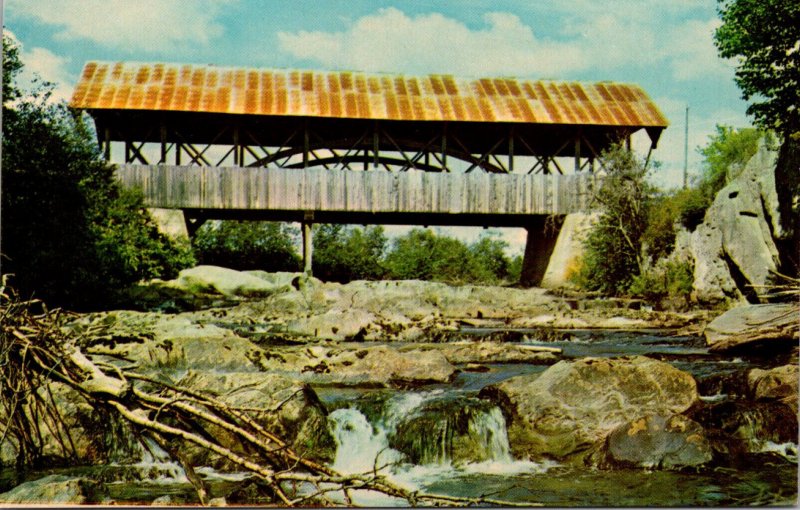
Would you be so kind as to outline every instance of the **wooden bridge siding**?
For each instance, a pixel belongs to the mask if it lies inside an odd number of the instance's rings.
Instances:
[[[457,174],[418,172],[393,173],[382,171],[355,171],[327,170],[319,168],[289,170],[277,168],[173,166],[161,165],[120,165],[116,173],[125,186],[142,190],[147,205],[151,207],[213,209],[338,211],[385,213],[513,214],[565,214],[587,209],[589,191],[596,177],[589,175],[557,175],[489,174],[485,173]]]

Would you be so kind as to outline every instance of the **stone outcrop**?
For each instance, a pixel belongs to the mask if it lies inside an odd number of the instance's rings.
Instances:
[[[230,372],[226,373],[198,372],[192,371],[179,381],[178,385],[212,396],[234,408],[243,409],[267,430],[281,438],[302,457],[326,461],[332,460],[335,454],[335,444],[327,425],[327,411],[311,388],[291,377],[277,374],[245,373]],[[248,452],[247,446],[231,438],[225,430],[206,423],[204,432],[221,441],[224,446],[238,452]],[[221,459],[208,458],[210,452],[187,444],[185,451],[195,465],[218,465]]]
[[[741,173],[718,193],[713,203],[707,211],[703,222],[691,235],[691,249],[694,261],[694,287],[698,299],[702,302],[714,302],[727,300],[758,302],[757,293],[747,285],[764,285],[768,283],[771,273],[780,267],[780,256],[775,240],[783,236],[775,180],[776,152],[762,145],[757,153],[747,164]]]
[[[11,505],[34,505],[38,504],[57,505],[75,505],[105,503],[106,499],[101,486],[98,482],[82,478],[75,478],[62,475],[50,475],[43,478],[23,483],[9,491],[0,495],[0,504]]]
[[[605,440],[612,431],[647,414],[668,415],[685,412],[698,398],[696,384],[692,376],[665,363],[641,356],[619,358],[587,358],[576,361],[562,361],[549,368],[540,375],[525,375],[512,378],[482,390],[482,396],[492,399],[500,405],[507,419],[509,440],[514,456],[524,458],[554,457],[562,459],[585,451]]]
[[[778,400],[787,404],[793,411],[796,415],[798,412],[798,376],[800,372],[800,367],[794,364],[776,367],[768,370],[753,369],[747,373],[747,380],[751,394],[755,400]]]
[[[606,462],[612,465],[652,468],[674,469],[705,464],[712,459],[712,451],[704,430],[698,423],[682,415],[663,416],[655,415],[647,415],[617,428],[609,435],[606,446]]]
[[[771,347],[775,350],[796,345],[800,337],[800,307],[794,302],[784,304],[764,304],[743,306],[731,309],[716,318],[706,326],[704,333],[707,343],[712,351],[721,352],[753,350],[757,348],[762,349]]]
[[[261,371],[288,373],[293,377],[318,384],[377,387],[401,386],[449,382],[455,374],[456,369],[441,352],[413,348],[400,350],[385,346],[364,345],[330,346],[315,345],[300,347],[284,347],[272,349],[265,349],[253,359]]]

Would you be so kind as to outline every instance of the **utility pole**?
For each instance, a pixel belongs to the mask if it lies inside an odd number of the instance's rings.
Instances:
[[[685,112],[685,132],[684,155],[683,182],[683,189],[686,189],[688,185],[688,150],[689,112],[689,107],[687,104]]]

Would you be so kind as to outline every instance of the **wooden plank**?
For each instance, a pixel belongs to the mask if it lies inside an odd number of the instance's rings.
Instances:
[[[504,214],[562,214],[588,209],[591,189],[596,184],[594,175],[494,174],[475,172],[469,174],[429,173],[414,170],[406,172],[331,170],[319,168],[304,169],[138,165],[118,166],[117,174],[124,186],[142,190],[147,206],[174,208],[235,209],[345,211],[381,213]]]

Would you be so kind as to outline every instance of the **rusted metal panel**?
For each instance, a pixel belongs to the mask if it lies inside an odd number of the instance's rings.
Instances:
[[[72,97],[71,106],[85,109],[152,110],[283,116],[342,117],[379,120],[384,119],[425,121],[461,121],[647,127],[667,127],[667,120],[641,88],[636,85],[606,82],[592,83],[521,80],[506,78],[459,79],[448,75],[433,75],[425,77],[338,72],[251,69],[193,65],[87,62]]]

